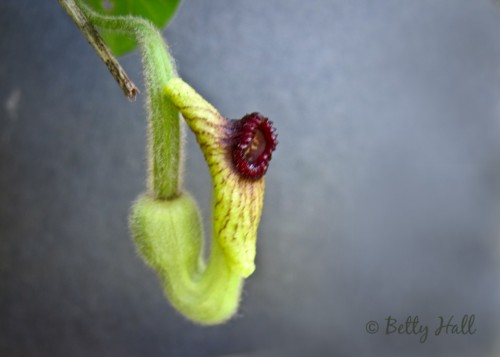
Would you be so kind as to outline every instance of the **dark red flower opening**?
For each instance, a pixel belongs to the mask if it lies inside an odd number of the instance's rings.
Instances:
[[[268,168],[273,152],[278,144],[276,130],[272,125],[273,123],[265,117],[258,113],[246,114],[240,121],[234,121],[235,128],[235,132],[232,150],[232,156],[233,162],[237,170],[243,177],[253,179],[258,179],[264,175]]]

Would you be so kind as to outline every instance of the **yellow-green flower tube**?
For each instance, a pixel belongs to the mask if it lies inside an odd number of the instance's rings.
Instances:
[[[144,258],[159,273],[166,294],[173,306],[187,317],[201,324],[213,324],[225,321],[235,313],[238,307],[243,279],[249,276],[255,270],[256,240],[258,226],[261,216],[264,192],[264,177],[250,178],[241,175],[232,159],[232,152],[238,139],[238,122],[228,120],[221,116],[216,109],[179,78],[169,80],[163,92],[183,115],[190,128],[194,133],[208,164],[214,188],[213,207],[213,231],[209,261],[206,267],[202,259],[203,237],[200,218],[196,204],[188,194],[164,201],[145,196],[141,197],[135,205],[131,217],[131,226],[134,239]]]
[[[148,98],[149,124],[148,160],[149,164],[148,192],[137,200],[131,211],[130,224],[133,238],[143,258],[159,275],[166,295],[174,307],[185,316],[195,322],[206,325],[221,323],[232,317],[238,308],[243,280],[255,271],[256,240],[258,225],[261,217],[264,191],[264,176],[277,142],[272,123],[258,113],[249,114],[239,121],[225,119],[214,107],[207,102],[177,76],[174,65],[161,36],[151,24],[142,19],[131,17],[112,17],[99,15],[79,2],[82,9],[91,21],[101,27],[130,34],[141,44]],[[214,189],[213,206],[213,229],[210,254],[207,264],[203,258],[203,248],[204,240],[199,210],[193,198],[182,190],[182,150],[178,111],[182,114],[196,138],[208,164]]]

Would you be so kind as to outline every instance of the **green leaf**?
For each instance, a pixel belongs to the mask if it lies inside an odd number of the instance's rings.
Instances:
[[[160,29],[166,26],[168,22],[172,19],[181,0],[81,0],[97,12],[104,15],[129,15],[138,16],[147,19],[153,23],[156,27]],[[116,56],[120,56],[135,49],[136,45],[135,41],[126,35],[102,29],[100,32],[106,42]]]

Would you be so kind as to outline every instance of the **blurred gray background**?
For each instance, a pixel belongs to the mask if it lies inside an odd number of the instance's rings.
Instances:
[[[164,298],[156,275],[139,259],[128,231],[127,218],[132,201],[144,190],[146,129],[143,94],[133,104],[126,99],[106,69],[56,1],[1,0],[0,5],[0,356],[500,356],[500,321],[499,207],[500,197],[500,5],[492,0],[274,0],[270,1],[184,0],[172,24],[164,31],[182,77],[231,119],[256,110],[270,117],[278,127],[280,143],[268,173],[264,212],[259,232],[257,271],[247,280],[238,317],[223,326],[207,328],[195,326],[173,310]],[[187,134],[186,188],[198,198],[207,221],[210,216],[211,179],[192,135]],[[431,330],[425,344],[415,335],[385,334],[385,318],[390,315],[400,322],[415,316]],[[475,335],[433,335],[440,315],[460,320],[463,314],[475,314]],[[134,53],[120,59],[127,71],[142,88],[140,57]],[[380,323],[380,332],[370,335],[364,328],[370,319]]]

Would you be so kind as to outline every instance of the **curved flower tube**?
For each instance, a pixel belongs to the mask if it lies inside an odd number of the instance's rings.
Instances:
[[[79,2],[82,10],[91,21],[101,27],[126,33],[134,37],[141,44],[148,98],[149,122],[149,190],[137,200],[132,209],[130,223],[133,238],[144,259],[159,275],[166,295],[176,309],[193,321],[207,325],[220,323],[230,318],[236,311],[239,303],[243,280],[255,271],[256,237],[262,210],[264,190],[264,175],[277,144],[275,132],[270,121],[258,113],[247,114],[242,120],[228,120],[177,76],[174,65],[161,36],[151,24],[142,19],[131,17],[110,17],[97,14]],[[209,167],[214,188],[213,209],[213,230],[210,256],[206,265],[202,256],[204,240],[200,215],[196,202],[182,190],[182,150],[178,110],[182,113],[189,126],[195,135]]]
[[[163,283],[165,292],[173,305],[187,317],[201,324],[213,324],[225,321],[234,314],[238,306],[243,280],[255,271],[256,237],[262,209],[264,190],[264,174],[277,143],[274,130],[267,119],[255,113],[246,116],[240,121],[227,120],[219,114],[217,110],[200,96],[188,85],[178,77],[168,81],[164,89],[165,94],[179,110],[194,133],[207,161],[214,185],[213,212],[213,234],[210,257],[207,267],[202,259],[203,237],[199,212],[195,202],[189,195],[183,194],[177,198],[164,201],[145,196],[139,199],[132,210],[131,225],[134,239],[145,259],[158,273]],[[246,165],[254,169],[250,176]]]

